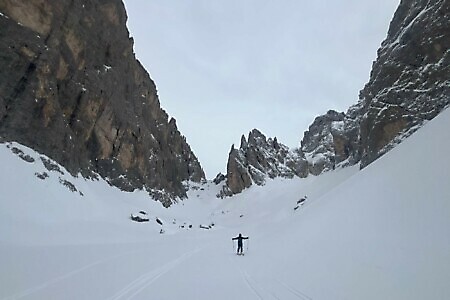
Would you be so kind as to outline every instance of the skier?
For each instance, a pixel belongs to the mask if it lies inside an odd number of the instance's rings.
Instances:
[[[231,240],[236,240],[238,241],[237,254],[238,255],[243,255],[243,240],[245,239],[249,239],[249,237],[243,237],[241,233],[240,232],[238,237],[231,238],[233,239]]]

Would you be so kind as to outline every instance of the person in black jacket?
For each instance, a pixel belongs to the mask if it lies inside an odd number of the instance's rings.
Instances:
[[[231,240],[237,240],[238,242],[237,253],[238,255],[243,253],[243,240],[245,239],[249,239],[249,237],[243,237],[241,233],[240,232],[238,237],[231,238],[233,239]]]

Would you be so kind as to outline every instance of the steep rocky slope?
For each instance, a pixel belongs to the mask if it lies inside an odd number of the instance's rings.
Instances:
[[[333,137],[335,145],[330,152],[335,153],[329,157],[328,164],[348,159],[348,164],[354,164],[360,162],[363,168],[385,153],[443,110],[450,102],[450,1],[401,1],[399,6],[390,25],[387,37],[383,42],[379,50],[377,59],[373,65],[369,81],[360,93],[358,103],[348,109],[341,125],[340,138]],[[304,139],[308,140],[306,133]]]
[[[387,151],[402,137],[409,135],[425,122],[432,119],[450,103],[450,2],[446,0],[422,1],[408,1],[402,0],[390,25],[387,37],[378,51],[378,57],[373,66],[369,81],[360,94],[360,105],[355,108],[358,112],[360,128],[360,144],[361,162],[364,167]]]
[[[410,1],[402,0],[391,22],[388,33],[379,50],[377,59],[373,65],[369,81],[360,93],[358,103],[350,107],[346,113],[329,112],[316,118],[304,135],[300,147],[292,152],[301,159],[297,161],[297,173],[304,177],[308,174],[318,175],[337,166],[345,166],[360,163],[363,168],[385,153],[443,110],[450,102],[450,2],[445,0],[425,1]],[[253,183],[262,184],[261,179],[251,175],[252,181],[235,179],[245,178],[253,167],[241,162],[237,168],[235,161],[243,162],[248,161],[243,150],[236,154],[233,148],[229,157],[227,175],[227,189],[236,194]]]
[[[168,206],[174,198],[185,196],[182,180],[201,181],[204,177],[203,170],[185,139],[178,130],[174,119],[168,120],[168,115],[160,106],[155,85],[133,54],[133,42],[126,27],[126,13],[122,2],[117,0],[72,1],[66,0],[33,0],[25,1],[1,0],[0,5],[0,136],[3,141],[17,141],[51,157],[63,165],[74,174],[80,173],[84,176],[94,176],[98,174],[122,189],[130,191],[139,188],[144,188]]]
[[[240,192],[254,183],[261,185],[265,184],[266,177],[273,178],[277,177],[292,178],[295,176],[306,177],[307,173],[304,167],[307,166],[307,162],[300,152],[290,151],[288,147],[278,142],[276,137],[267,139],[259,130],[253,129],[248,136],[248,141],[243,135],[241,138],[241,144],[238,150],[232,146],[229,156],[227,167],[226,184],[219,196],[233,195]],[[221,181],[215,180],[217,184]],[[219,180],[219,175],[215,178]]]

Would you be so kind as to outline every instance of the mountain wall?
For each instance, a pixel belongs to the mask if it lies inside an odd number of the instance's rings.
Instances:
[[[358,102],[343,113],[329,111],[324,115],[317,117],[304,134],[300,148],[291,151],[298,159],[295,167],[297,176],[317,175],[332,169],[359,163],[363,168],[381,156],[438,114],[450,104],[450,1],[444,0],[425,1],[417,0],[402,0],[391,22],[386,39],[382,43],[377,53],[377,58],[373,65],[369,80],[360,93]],[[260,184],[264,182],[250,170],[258,167],[248,159],[248,154],[241,146],[240,150],[232,149],[229,156],[225,189],[229,194],[238,193],[253,183]],[[240,183],[239,178],[247,178],[244,184]],[[270,169],[265,168],[265,175]]]
[[[168,206],[174,198],[186,196],[182,181],[186,180],[199,181],[205,178],[204,172],[186,140],[179,132],[174,119],[169,119],[167,113],[161,109],[155,85],[142,65],[137,61],[133,52],[133,42],[126,27],[126,13],[123,3],[119,0],[70,1],[66,0],[29,0],[25,1],[1,0],[0,5],[0,136],[2,141],[16,141],[43,153],[59,162],[75,175],[79,173],[87,177],[99,175],[121,189],[129,191],[143,188]]]
[[[410,1],[402,0],[390,25],[387,38],[383,41],[376,60],[373,65],[369,81],[359,95],[360,103],[355,108],[357,117],[356,121],[359,125],[361,162],[362,166],[366,166],[388,150],[402,138],[411,134],[425,122],[432,119],[450,104],[450,2],[446,0],[420,1]]]

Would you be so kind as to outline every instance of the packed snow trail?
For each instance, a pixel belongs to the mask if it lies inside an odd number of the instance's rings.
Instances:
[[[182,248],[167,254],[165,247],[159,248],[152,244],[143,243],[128,245],[129,251],[122,251],[123,246],[116,248],[116,245],[106,245],[102,246],[86,245],[76,247],[64,248],[66,262],[58,260],[61,265],[59,269],[47,267],[53,258],[38,261],[24,262],[21,276],[30,276],[31,282],[38,282],[44,280],[30,288],[9,296],[3,299],[48,299],[52,298],[65,299],[80,299],[80,291],[85,299],[91,298],[112,299],[124,299],[128,292],[135,293],[165,273],[169,271],[186,258],[199,250],[194,248],[185,254]],[[70,259],[78,255],[88,256],[94,253],[105,253],[105,247],[111,247],[108,252],[124,252],[98,260],[95,258],[90,262],[82,266],[70,263]],[[51,253],[57,252],[51,247],[40,249],[34,247],[28,250],[33,253],[21,253],[25,256],[30,256],[36,251],[42,254],[45,250]],[[65,271],[61,274],[57,274],[54,270],[64,269],[68,265],[75,269]],[[25,274],[25,263],[33,270],[34,274]],[[117,287],[123,287],[113,295],[109,295]],[[132,250],[137,246],[140,250]],[[149,253],[153,255],[149,260]]]
[[[199,251],[199,249],[195,249],[171,261],[156,269],[151,270],[150,272],[146,273],[134,280],[129,284],[127,285],[111,298],[109,300],[129,299],[133,299],[137,295],[150,286],[155,281],[166,273],[174,269],[181,263],[197,252]]]
[[[112,244],[99,245],[41,246],[25,247],[18,256],[15,248],[3,246],[2,251],[11,261],[11,265],[15,265],[17,270],[21,269],[24,275],[27,267],[34,271],[28,274],[31,288],[25,289],[1,299],[78,299],[82,298],[118,300],[129,299],[175,299],[182,290],[184,299],[205,299],[211,297],[215,299],[300,299],[293,294],[285,291],[274,291],[264,288],[266,282],[258,280],[251,271],[251,265],[265,263],[250,255],[243,257],[237,257],[230,247],[224,248],[231,236],[231,230],[223,230],[217,234],[205,233],[199,235],[195,233],[188,237],[169,236],[156,243],[138,243],[118,245]],[[43,260],[36,258],[46,252],[51,253],[53,257]],[[69,262],[71,258],[79,258],[81,253],[82,259],[73,263]],[[20,263],[19,257],[29,258]],[[107,254],[107,257],[99,258],[99,254]],[[58,269],[51,265],[60,265]]]
[[[121,257],[135,254],[140,251],[132,251],[124,254],[120,254],[93,262],[71,271],[65,274],[47,281],[39,285],[29,289],[23,291],[14,295],[4,298],[6,300],[23,298],[37,293],[40,291],[48,288],[59,283],[60,282],[76,275],[79,273],[86,271],[91,268],[107,263],[109,261],[116,260]]]

